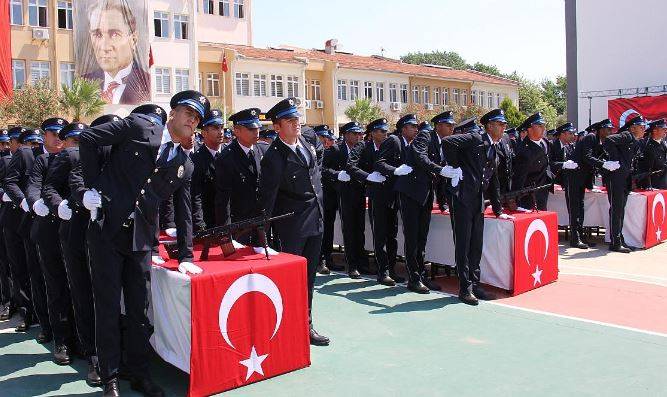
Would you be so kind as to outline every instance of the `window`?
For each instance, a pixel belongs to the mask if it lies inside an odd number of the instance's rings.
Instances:
[[[483,108],[485,108],[485,93],[484,91],[480,91],[479,96],[479,106]]]
[[[253,90],[254,96],[267,96],[267,75],[263,74],[253,74]]]
[[[337,98],[340,100],[347,100],[347,81],[345,80],[337,80]]]
[[[159,94],[171,94],[171,83],[170,68],[155,68],[156,83],[156,92]]]
[[[405,104],[409,103],[408,102],[408,84],[401,84],[400,88],[401,98],[401,102]]]
[[[57,6],[58,24],[58,28],[63,29],[72,29],[73,24],[72,19],[73,21],[72,12],[72,3],[67,1],[58,1]]]
[[[276,97],[284,97],[284,83],[283,76],[279,75],[271,75],[271,96]]]
[[[234,0],[234,17],[239,18],[244,18],[244,1],[242,0]]]
[[[47,18],[47,0],[29,0],[29,23],[31,26],[48,27]]]
[[[229,0],[222,0],[224,1],[219,1],[218,5],[219,7],[219,15],[224,16],[230,16],[230,5]]]
[[[177,93],[182,91],[189,90],[189,69],[175,69],[175,89]]]
[[[214,4],[213,0],[203,0],[203,12],[206,14],[211,14],[211,16],[214,12]]]
[[[16,25],[23,25],[23,0],[10,0],[10,18],[11,24]]]
[[[70,63],[60,62],[60,74],[61,84],[71,88],[74,80],[75,71],[75,67],[74,63]]]
[[[464,89],[461,93],[461,101],[463,106],[467,106],[468,104],[468,91]]]
[[[236,94],[240,96],[250,96],[249,73],[235,73],[235,80]]]
[[[430,87],[426,86],[424,86],[423,88],[422,86],[423,102],[425,104],[431,103],[430,102]]]
[[[154,21],[155,37],[160,37],[165,38],[169,37],[169,22],[168,15],[166,12],[154,11]]]
[[[449,88],[444,88],[442,89],[443,101],[443,105],[449,105],[450,101],[449,94]]]
[[[471,102],[473,105],[477,105],[478,103],[477,96],[477,92],[476,90],[472,90],[471,93]]]
[[[299,78],[296,76],[287,76],[287,96],[290,97],[298,97],[299,95]]]
[[[377,82],[376,85],[376,100],[379,102],[384,102],[385,100],[385,96],[384,83],[382,82]]]
[[[197,88],[198,90],[203,92],[204,90],[202,80],[202,73],[199,73],[198,76],[198,84]]]
[[[207,95],[210,96],[216,97],[220,96],[220,82],[218,73],[207,73],[206,83]]]
[[[488,106],[486,107],[491,108],[493,107],[493,93],[489,92],[488,95],[488,103],[487,101]]]
[[[398,102],[398,98],[397,85],[396,83],[390,83],[389,86],[389,101],[392,102]]]
[[[420,103],[419,86],[413,86],[413,103]]]
[[[321,88],[320,81],[318,80],[312,80],[311,83],[311,99],[314,100],[321,100]]]
[[[455,104],[459,105],[461,104],[460,99],[460,90],[458,89],[453,89],[453,93],[452,94],[453,98],[452,99]]]
[[[500,93],[496,93],[496,107],[500,107],[500,101],[501,103],[500,97]]]
[[[35,83],[41,80],[46,80],[50,79],[50,62],[45,62],[35,61],[31,63],[31,83]]]
[[[373,86],[372,82],[364,82],[364,98],[371,100],[373,99]]]
[[[188,16],[184,15],[174,14],[174,37],[178,39],[182,39],[187,40],[188,38]]]
[[[355,100],[359,98],[359,81],[357,80],[351,80],[350,83],[350,100],[354,101]]]
[[[436,105],[440,105],[441,104],[440,99],[440,94],[441,90],[439,87],[435,87],[437,88],[434,88],[434,99],[433,103]]]
[[[12,70],[13,84],[13,88],[16,89],[20,88],[24,86],[26,82],[26,78],[25,63],[23,60],[12,60]]]

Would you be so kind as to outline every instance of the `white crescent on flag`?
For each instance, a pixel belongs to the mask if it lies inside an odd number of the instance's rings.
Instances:
[[[662,217],[664,221],[665,211],[665,201],[664,197],[661,193],[657,193],[655,197],[654,198],[652,205],[652,219],[653,223],[656,227],[660,225],[656,225],[655,220],[655,210],[659,202],[662,206]]]
[[[528,251],[529,242],[531,237],[535,232],[539,232],[543,234],[545,241],[545,246],[544,259],[546,259],[548,253],[549,245],[549,233],[547,227],[545,223],[542,219],[534,219],[528,227],[524,241],[524,254],[527,262],[530,266]]]
[[[260,292],[267,296],[273,304],[276,312],[276,324],[271,339],[275,336],[281,324],[283,309],[282,297],[280,291],[274,282],[269,278],[261,274],[250,274],[240,277],[234,281],[225,294],[221,302],[219,312],[219,326],[223,337],[230,346],[235,349],[229,337],[227,327],[227,322],[231,309],[238,299],[245,294],[251,292]]]

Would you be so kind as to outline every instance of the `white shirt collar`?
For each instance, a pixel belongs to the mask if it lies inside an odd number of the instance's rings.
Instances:
[[[239,143],[239,145],[242,149],[246,155],[247,156],[250,150],[254,150],[254,145],[250,147],[249,148]]]
[[[282,142],[286,145],[296,153],[297,147],[300,147],[301,145],[299,140],[297,139],[295,144],[289,144],[284,141]],[[242,145],[241,145],[242,147],[244,146]]]
[[[214,158],[220,153],[220,150],[215,151],[217,150],[212,149],[207,146],[205,144],[203,145],[207,147],[206,148]]]
[[[401,136],[402,139],[406,147],[407,146],[409,145],[409,144],[405,138],[406,137]]]
[[[375,144],[377,143],[373,142],[374,150],[377,151],[379,150],[379,147]]]
[[[103,90],[106,90],[110,83],[114,81],[121,85],[125,86],[125,82],[123,82],[123,79],[128,76],[131,72],[132,68],[132,62],[128,66],[122,69],[117,73],[115,77],[113,77],[106,72],[104,72],[104,86]]]

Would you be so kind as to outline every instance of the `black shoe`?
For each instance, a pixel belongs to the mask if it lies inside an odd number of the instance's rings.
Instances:
[[[470,293],[462,293],[464,294],[459,294],[459,300],[464,303],[466,304],[475,306],[479,304],[479,302],[477,298],[474,294]]]
[[[612,251],[622,253],[630,253],[631,251],[630,249],[619,244],[612,244],[609,246],[609,250]]]
[[[330,342],[329,338],[325,336],[321,335],[311,326],[310,329],[310,343],[311,345],[320,346],[328,346]]]
[[[355,279],[360,279],[361,277],[361,275],[358,270],[354,269],[350,271],[349,272],[348,274],[350,278]]]
[[[150,379],[144,378],[142,379],[136,378],[130,381],[131,387],[132,389],[141,393],[146,396],[153,397],[164,397],[164,391],[156,384]]]
[[[58,365],[63,366],[71,364],[72,360],[70,354],[69,349],[67,345],[58,345],[55,347],[54,358],[54,362]]]
[[[427,278],[425,278],[423,282],[423,283],[429,290],[434,291],[441,291],[442,289],[442,287],[433,281]]]
[[[393,280],[390,276],[386,275],[382,277],[380,277],[377,279],[378,283],[387,286],[395,286],[396,284],[395,280]]]
[[[493,300],[494,298],[482,289],[480,288],[475,288],[473,291],[474,296],[479,300]]]
[[[118,380],[114,378],[108,382],[104,385],[103,397],[119,397],[120,395],[118,383]]]
[[[54,339],[52,333],[48,333],[43,331],[37,335],[36,339],[37,343],[41,344],[45,344],[50,342]]]
[[[406,279],[405,278],[398,275],[394,273],[395,274],[390,273],[390,277],[397,283],[405,283]]]
[[[574,239],[570,241],[570,246],[574,248],[584,249],[588,249],[590,247],[579,239]]]
[[[417,282],[409,282],[407,286],[407,288],[411,291],[421,294],[428,294],[430,289],[426,286],[420,281],[415,281]]]
[[[331,273],[329,268],[328,268],[324,262],[322,262],[318,268],[317,272],[322,275],[328,275]]]
[[[15,307],[10,303],[10,304],[5,305],[0,312],[0,321],[4,321],[8,320],[12,318],[16,311]]]
[[[31,320],[27,318],[23,318],[19,323],[14,331],[18,332],[23,333],[27,332],[32,324]]]
[[[96,367],[93,363],[93,362],[89,360],[88,369],[86,380],[86,382],[89,386],[94,387],[98,387],[102,385],[102,381],[100,377]]]

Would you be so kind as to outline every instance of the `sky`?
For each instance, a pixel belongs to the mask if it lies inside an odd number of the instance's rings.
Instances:
[[[380,55],[383,47],[385,56],[395,58],[410,52],[453,51],[458,53],[470,64],[477,62],[495,65],[503,72],[510,73],[516,71],[534,81],[566,74],[564,0],[337,0],[333,1],[303,0],[253,0],[253,46],[263,48],[268,46],[291,45],[304,48],[323,48],[326,40],[336,38],[342,51],[363,55]]]

